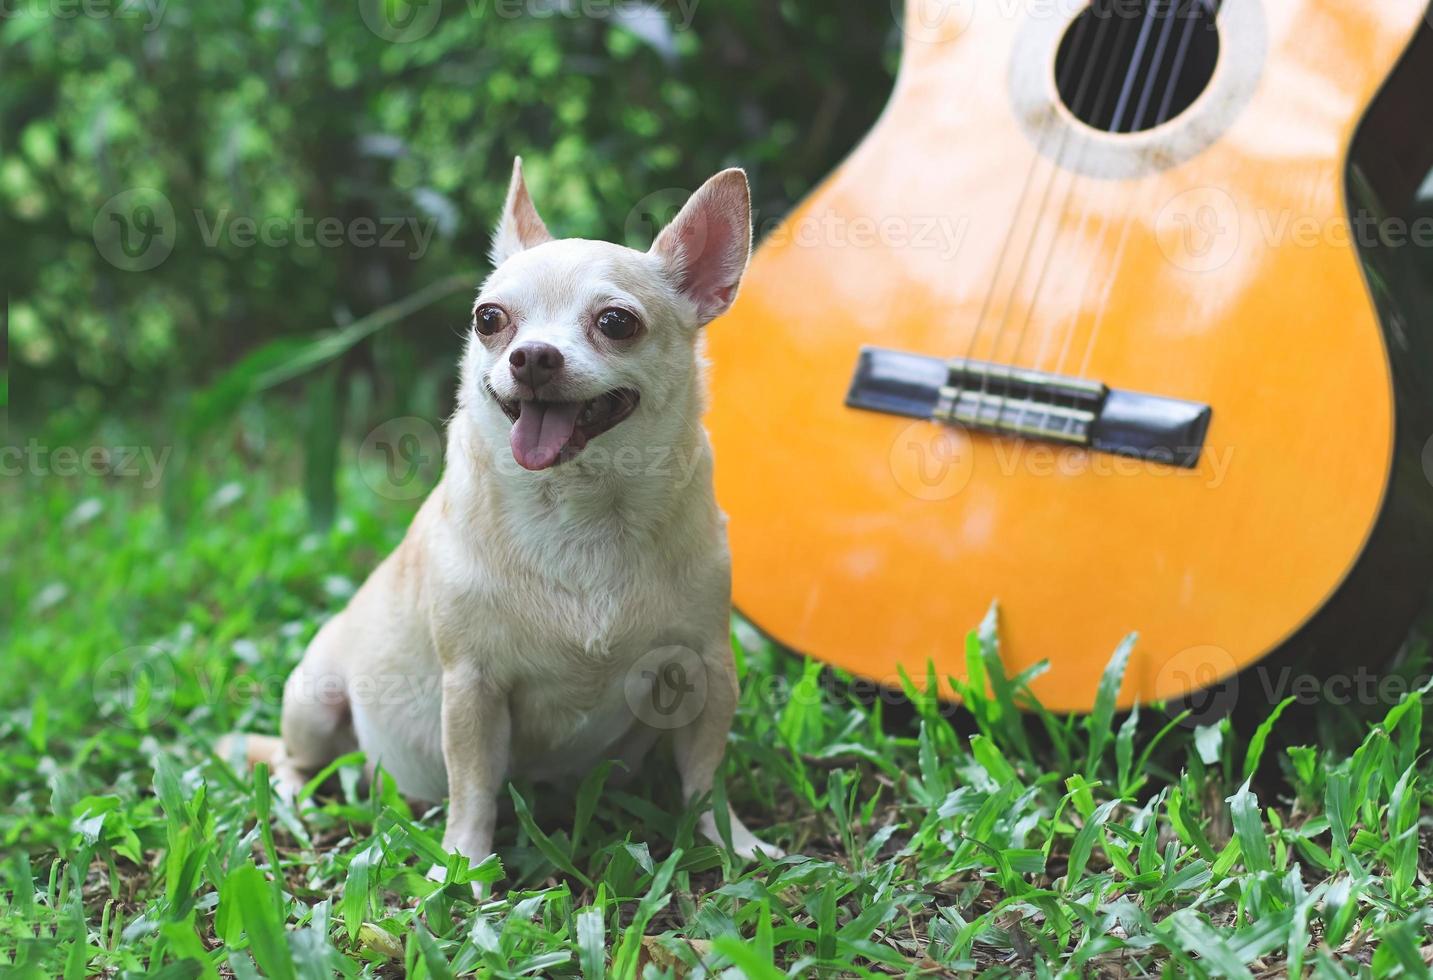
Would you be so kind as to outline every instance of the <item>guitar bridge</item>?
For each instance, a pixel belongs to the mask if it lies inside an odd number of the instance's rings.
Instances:
[[[1100,382],[963,358],[946,360],[872,347],[862,349],[846,402],[849,407],[913,418],[929,419],[992,433],[1075,446],[1193,469],[1198,465],[1213,412],[1209,405],[1108,388]]]
[[[1008,367],[960,358],[947,362],[947,382],[942,388],[931,418],[987,431],[1077,445],[1089,445],[1091,431],[1108,392],[1105,385],[1071,379],[1043,372]]]

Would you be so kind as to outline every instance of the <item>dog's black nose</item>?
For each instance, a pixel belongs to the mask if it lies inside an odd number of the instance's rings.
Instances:
[[[516,347],[509,354],[510,366],[515,380],[534,391],[552,380],[564,364],[563,355],[557,348],[549,344],[537,342],[529,342]]]

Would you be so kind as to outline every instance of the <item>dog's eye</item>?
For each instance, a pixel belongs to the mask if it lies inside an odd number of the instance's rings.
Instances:
[[[630,339],[637,331],[640,323],[636,315],[626,310],[618,308],[610,308],[600,313],[597,319],[597,325],[603,334],[612,339],[617,340]]]
[[[505,328],[509,319],[507,313],[499,306],[488,304],[479,307],[475,312],[475,327],[479,333],[485,336],[490,336],[499,332]]]

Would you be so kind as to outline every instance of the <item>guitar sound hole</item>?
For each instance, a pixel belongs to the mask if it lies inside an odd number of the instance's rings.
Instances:
[[[1216,0],[1097,0],[1068,27],[1056,55],[1056,84],[1062,102],[1077,119],[1098,130],[1111,133],[1132,133],[1152,129],[1179,116],[1193,104],[1212,79],[1220,51]]]

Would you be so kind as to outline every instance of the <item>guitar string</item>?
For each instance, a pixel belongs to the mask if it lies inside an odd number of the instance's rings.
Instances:
[[[1188,54],[1189,46],[1192,42],[1194,34],[1190,31],[1183,36],[1177,57],[1173,78],[1177,76],[1182,70]],[[1168,119],[1172,108],[1172,101],[1178,86],[1170,85],[1167,90],[1159,111],[1161,118]],[[1215,19],[1216,25],[1219,13],[1222,12],[1223,0],[1207,0],[1209,6],[1209,15]],[[1203,4],[1206,0],[1195,0],[1195,2]]]
[[[1047,331],[1040,347],[1039,363],[1045,362],[1045,351],[1051,339],[1063,335],[1058,359],[1050,370],[1055,375],[1064,375],[1073,343],[1079,331],[1080,313],[1085,307],[1091,283],[1098,270],[1094,264],[1079,292],[1079,301],[1070,315],[1068,330],[1061,330],[1058,324],[1054,330]],[[1178,18],[1178,0],[1172,0],[1172,6],[1161,33],[1151,70],[1145,81],[1145,92],[1136,108],[1134,130],[1142,124],[1149,105],[1149,98],[1159,84],[1159,74],[1164,70],[1169,31]],[[1182,72],[1183,52],[1188,52],[1188,23],[1181,44],[1181,54],[1176,56],[1161,104],[1161,112],[1156,113],[1155,127],[1165,122],[1167,112]],[[1111,195],[1119,192],[1116,185],[1101,202],[1095,194],[1088,197],[1080,210],[1078,230],[1081,239],[1103,207],[1112,202]],[[1099,248],[1091,248],[1091,255],[1101,255],[1109,227],[1108,221],[1099,225]],[[1056,395],[1049,400],[1050,407],[1059,407],[1063,400]],[[1078,399],[1070,397],[1070,408],[1078,408]]]
[[[1012,356],[1012,362],[1017,361],[1054,254],[1058,249],[1063,220],[1079,178],[1078,168],[1073,168],[1052,234],[1052,240],[1041,265]],[[1127,67],[1120,88],[1120,100],[1114,108],[1114,118],[1118,119],[1138,77],[1144,45],[1156,19],[1158,0],[1140,12],[1140,35],[1136,40],[1136,55]],[[1111,84],[1118,73],[1117,53],[1121,50],[1134,19],[1121,18],[1113,50],[1089,119],[1098,120],[1104,112],[1111,92]],[[1009,298],[996,344],[997,351],[1022,281],[1025,268],[1039,238],[1039,225]],[[1007,370],[1005,390],[1001,398],[996,417],[997,421],[1003,418],[1008,404],[1012,384],[1010,374]],[[1096,19],[1115,14],[1113,5],[1102,13],[1097,2],[1091,5],[1088,14]],[[1051,184],[1063,174],[1065,160],[1063,148],[1055,163],[1056,173]],[[1028,410],[1028,401],[1021,409],[1017,427],[1023,426]],[[1070,109],[1080,119],[1081,107],[1076,99]],[[1090,65],[1098,62],[1097,50],[1090,53]],[[1066,126],[1062,130],[1067,137],[1074,127]],[[1087,144],[1080,152],[1081,163],[1088,148]],[[1112,31],[1099,31],[1101,39]]]
[[[1168,120],[1174,96],[1182,79],[1195,30],[1200,18],[1192,9],[1184,24],[1179,48],[1172,68],[1165,95],[1161,102],[1160,110],[1156,117],[1155,126],[1161,125]],[[1085,345],[1080,367],[1076,375],[1079,379],[1087,377],[1100,334],[1114,291],[1114,277],[1110,275],[1105,283],[1096,308],[1090,337]],[[1112,266],[1118,269],[1126,250],[1138,215],[1142,213],[1144,203],[1149,202],[1158,191],[1159,185],[1155,178],[1148,191],[1140,196],[1140,207],[1131,208],[1121,223],[1119,236],[1112,259]],[[1201,10],[1217,16],[1217,11],[1205,7],[1205,0],[1190,0]],[[1093,274],[1081,296],[1087,296],[1094,281]],[[1101,252],[1107,236],[1101,232]]]
[[[1149,102],[1159,82],[1159,78],[1165,67],[1165,53],[1168,48],[1168,37],[1176,18],[1178,0],[1172,0],[1171,7],[1151,60],[1151,69],[1145,77],[1144,91],[1135,110],[1135,118],[1131,126],[1131,132],[1140,129],[1148,112]],[[1078,329],[1080,309],[1086,308],[1083,299],[1073,312],[1068,331],[1061,331],[1057,324],[1055,330],[1043,331],[1039,352],[1036,356],[1036,367],[1045,364],[1046,354],[1052,339],[1063,333],[1063,341],[1060,345],[1059,359],[1051,370],[1053,374],[1063,374],[1069,357],[1070,346]],[[1181,54],[1176,58],[1158,117],[1153,125],[1158,126],[1168,117],[1168,109],[1182,73],[1182,67],[1188,47],[1188,31],[1181,46]],[[1087,200],[1080,210],[1076,239],[1083,238],[1097,210]],[[1050,395],[1046,404],[1046,421],[1049,421],[1049,409],[1059,407],[1063,400],[1057,395]],[[1091,273],[1080,291],[1083,298],[1089,291],[1089,283],[1095,274],[1095,268],[1091,268]],[[1023,427],[1029,408],[1029,403],[1022,407],[1018,424]],[[1069,408],[1078,408],[1079,402],[1075,395],[1069,395]],[[1039,295],[1038,291],[1030,306],[1029,314],[1033,316]],[[1058,248],[1056,244],[1049,253],[1049,261],[1053,261]],[[1101,229],[1101,246],[1109,232]],[[1077,167],[1070,191],[1079,179]],[[1136,57],[1132,62],[1137,68],[1142,57]],[[1117,117],[1112,116],[1112,126]],[[1097,254],[1101,249],[1092,249]]]
[[[1123,132],[1124,118],[1139,79],[1140,71],[1153,29],[1158,20],[1158,7],[1160,0],[1155,1],[1141,13],[1141,32],[1120,90],[1120,98],[1111,117],[1110,132]],[[1065,139],[1070,133],[1066,126],[1055,159],[1055,170],[1041,197],[1041,203],[1037,210],[1029,246],[1022,256],[1000,325],[993,340],[992,357],[996,356],[1007,325],[1014,300],[1024,279],[1024,273],[1041,235],[1041,221],[1051,193],[1063,170]],[[1016,212],[996,264],[995,279],[985,301],[966,355],[970,359],[979,341],[996,291],[1000,271],[1004,269],[1009,250],[1014,240],[1019,214],[1023,209],[1044,149],[1042,140],[1039,153],[1034,156],[1018,201]],[[1147,114],[1149,103],[1165,65],[1163,54],[1167,50],[1169,35],[1177,18],[1177,0],[1170,0],[1173,7],[1160,32],[1160,38],[1135,111],[1135,120],[1128,131],[1137,131]],[[1061,223],[1057,225],[1051,245],[1047,251],[1014,353],[1018,355],[1054,255],[1058,251]],[[1154,125],[1158,126],[1165,121],[1182,72],[1182,66],[1191,36],[1187,23],[1185,35]],[[1102,114],[1109,96],[1109,85],[1115,75],[1115,63],[1111,61],[1097,97],[1092,118],[1097,119]],[[1080,47],[1083,35],[1090,22],[1089,18],[1082,18],[1071,48],[1072,58]],[[1068,210],[1068,204],[1080,176],[1076,171],[1067,188],[1061,211],[1062,217]],[[1005,379],[1006,384],[997,419],[1003,417],[1013,380],[1007,371]],[[1096,38],[1096,48],[1091,53],[1088,68],[1097,63],[1099,50],[1108,31],[1099,31]],[[1075,329],[1066,335],[1057,372],[1063,368]],[[1128,18],[1121,23],[1115,50],[1118,51],[1131,22]],[[982,373],[981,406],[988,393],[990,373]],[[1089,205],[1082,212],[1080,224],[1082,229],[1088,224]],[[963,378],[957,386],[957,402],[966,385]],[[1073,101],[1072,109],[1078,110],[1082,100],[1080,92]],[[1028,406],[1021,407],[1021,425],[1028,410]],[[1087,369],[1091,352],[1087,350],[1084,362]],[[1092,5],[1094,17],[1099,15],[1097,3]],[[1117,254],[1122,254],[1124,238],[1123,234]],[[1081,296],[1089,296],[1088,282]],[[1102,245],[1108,232],[1100,234]],[[1083,301],[1074,314],[1078,320],[1078,310],[1084,306]],[[1085,81],[1090,77],[1087,70]],[[977,420],[981,413],[977,409]]]
[[[1150,16],[1144,21],[1132,59],[1132,71],[1127,77],[1111,122],[1112,132],[1120,133],[1138,79],[1139,67],[1143,62],[1150,38],[1159,18],[1159,0],[1152,0],[1149,9]],[[1145,80],[1146,93],[1157,82],[1159,73],[1163,66],[1156,60],[1151,66],[1152,70]],[[1165,37],[1165,31],[1175,18],[1177,11],[1171,10],[1171,16],[1161,30],[1161,36]],[[1131,125],[1129,132],[1137,131],[1141,119],[1136,119]],[[1177,4],[1178,0],[1170,0],[1171,4]],[[1141,102],[1147,104],[1147,99],[1142,98]]]
[[[1046,151],[1047,134],[1040,137],[1023,190],[992,276],[991,285],[966,354],[967,361],[973,357],[999,286],[1000,274],[1005,269],[1007,256],[1014,239],[1029,187],[1041,161],[1048,158]],[[1060,131],[1060,142],[1054,157],[1051,176],[1034,217],[1030,250],[1034,247],[1042,226],[1042,216],[1048,203],[1049,195],[1062,174],[1061,162],[1070,130],[1066,128]],[[997,328],[991,350],[992,362],[998,355],[999,342],[1009,315],[1010,305],[1019,288],[1029,253],[1027,249],[1013,283],[1001,325]],[[1076,101],[1080,100],[1088,90],[1088,83],[1098,62],[1098,54],[1103,45],[1107,32],[1096,30],[1095,49],[1091,53]],[[1072,60],[1082,46],[1092,21],[1082,17],[1072,41]],[[990,372],[982,372],[980,399],[974,412],[977,424],[982,416],[982,407],[989,390]],[[1097,94],[1097,106],[1102,107],[1114,74],[1114,65],[1112,61]],[[966,389],[964,377],[956,387],[954,406],[958,408],[960,398]]]
[[[1067,126],[1060,129],[1060,140],[1052,162],[1052,172],[1036,212],[1029,243],[1017,267],[991,349],[990,362],[999,363],[999,351],[1031,259],[1035,254],[1045,226],[1044,218],[1053,192],[1064,174],[1063,164],[1071,129]],[[1097,48],[1103,43],[1105,31],[1097,32],[1095,49],[1087,60],[1079,89],[1072,100],[1074,111],[1078,112],[1099,61]],[[1115,73],[1115,60],[1111,58],[1096,97],[1096,113],[1100,112]],[[1011,386],[1013,362],[1006,365],[1005,388],[995,415],[997,425],[1003,417]],[[1069,69],[1076,59],[1081,30],[1088,27],[1089,19],[1082,17],[1076,32],[1075,44],[1064,68]],[[981,394],[975,415],[979,420],[989,389],[991,371],[982,375]],[[1057,83],[1057,90],[1068,88]],[[1120,49],[1116,41],[1115,52]],[[1019,342],[1014,350],[1018,354]],[[1055,230],[1058,237],[1058,224]]]
[[[997,257],[990,285],[978,316],[964,355],[966,362],[973,358],[998,289],[1000,274],[1004,268],[1016,235],[1020,215],[1024,210],[1041,160],[1045,158],[1043,135],[1032,157],[1002,245]],[[963,374],[955,386],[953,406],[957,406],[966,388],[965,377]],[[1087,23],[1082,23],[1076,34],[1083,34],[1087,29]]]
[[[1088,141],[1081,149],[1074,166],[1070,167],[1070,177],[1055,226],[1050,246],[1046,252],[1013,349],[1012,362],[1019,358],[1054,262],[1054,257],[1060,250],[1062,235],[1075,190],[1081,183],[1080,171],[1090,147]],[[1159,18],[1155,16],[1145,20],[1129,71],[1137,72],[1142,56],[1142,47],[1149,25]],[[1153,58],[1156,76],[1161,69],[1168,32],[1162,28],[1160,41]],[[1039,352],[1033,362],[1037,370],[1043,362],[1051,335],[1051,331],[1043,331]],[[1121,104],[1116,107],[1114,118],[1120,118],[1130,90],[1129,73],[1122,88]],[[1024,399],[1016,425],[1017,429],[1023,428],[1033,399]],[[1152,86],[1146,85],[1140,104],[1141,116],[1152,92]],[[1080,215],[1080,232],[1084,231],[1090,211],[1087,203]],[[1005,406],[1008,402],[1010,387],[1008,382],[999,415],[1003,417]],[[1146,13],[1153,14],[1156,8],[1153,4]],[[1098,119],[1101,112],[1097,110],[1091,119]],[[1055,405],[1054,401],[1046,403],[1047,408]]]
[[[1172,0],[1170,9],[1160,33],[1160,37],[1151,60],[1155,69],[1149,78],[1136,110],[1136,120],[1131,131],[1139,131],[1142,122],[1146,117],[1150,99],[1158,86],[1158,76],[1165,64],[1165,56],[1178,14],[1179,0]],[[1161,104],[1166,104],[1177,87],[1176,82],[1166,86],[1165,96]],[[1178,64],[1172,68],[1171,79],[1177,78]]]

